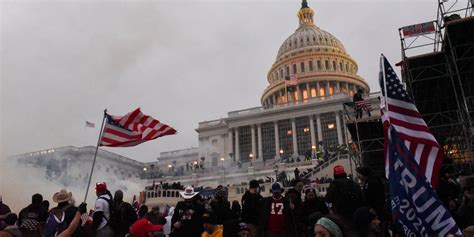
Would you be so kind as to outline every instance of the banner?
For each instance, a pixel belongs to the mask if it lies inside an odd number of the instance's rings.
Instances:
[[[403,32],[403,36],[406,37],[411,37],[416,36],[433,33],[436,31],[435,23],[433,21],[431,22],[427,22],[413,25],[407,26],[401,28]]]
[[[428,182],[424,174],[420,174],[418,164],[414,158],[400,138],[396,130],[392,127],[389,128],[390,137],[388,146],[390,166],[389,180],[390,184],[391,202],[392,213],[394,222],[400,224],[406,236],[446,236],[446,234],[452,234],[461,235],[461,232],[448,210],[444,206]]]

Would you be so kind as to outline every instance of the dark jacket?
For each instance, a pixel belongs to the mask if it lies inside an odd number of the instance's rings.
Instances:
[[[369,176],[367,181],[365,185],[362,187],[362,192],[363,190],[365,200],[368,206],[372,208],[376,211],[380,219],[385,219],[384,217],[386,216],[385,209],[385,187],[380,178],[378,177],[373,176]]]
[[[117,223],[116,228],[114,232],[115,237],[120,237],[124,236],[128,233],[131,226],[138,219],[137,215],[130,203],[124,202],[116,201],[114,207],[115,207],[115,211],[113,212],[114,218]]]
[[[467,205],[467,201],[464,197],[461,205],[455,214],[454,217],[459,227],[459,228],[464,229],[469,226],[473,226],[474,224],[474,207],[471,207]]]
[[[245,223],[257,225],[259,221],[258,221],[260,209],[260,203],[262,199],[262,195],[255,193],[250,193],[248,190],[242,197],[242,222],[246,222]]]
[[[202,215],[204,214],[204,207],[196,202],[194,202],[189,205],[184,202],[185,201],[181,201],[177,203],[174,213],[172,217],[171,222],[173,237],[200,237],[203,231]],[[174,229],[173,225],[179,221],[181,222],[181,228],[177,229]]]
[[[47,219],[48,215],[47,211],[40,205],[35,205],[31,204],[25,208],[21,210],[18,216],[18,226],[19,226],[23,236],[31,237],[36,236],[41,236],[42,229]]]
[[[332,210],[343,218],[347,220],[352,220],[352,217],[356,209],[363,206],[364,202],[363,194],[358,184],[351,180],[345,177],[338,177],[331,183],[328,189],[326,196],[326,202],[332,204]]]
[[[219,198],[211,201],[210,205],[212,210],[216,215],[217,219],[217,224],[222,224],[226,221],[230,219],[230,202],[224,199],[220,198]]]

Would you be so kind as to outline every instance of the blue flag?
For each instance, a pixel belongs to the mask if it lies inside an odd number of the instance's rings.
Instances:
[[[431,187],[424,174],[420,174],[418,164],[410,152],[400,138],[398,133],[393,127],[389,127],[389,137],[388,152],[390,165],[389,166],[390,171],[389,176],[392,214],[394,222],[400,224],[406,236],[444,236],[447,234],[452,234],[461,235],[462,233],[449,212],[443,205],[434,191]]]

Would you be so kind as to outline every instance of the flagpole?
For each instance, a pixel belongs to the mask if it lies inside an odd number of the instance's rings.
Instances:
[[[87,197],[91,182],[92,177],[97,155],[102,135],[104,124],[106,117],[107,109],[104,109],[104,113],[102,122],[101,127],[97,144],[95,152],[91,169],[88,181],[88,183],[84,199],[84,202],[86,202]]]
[[[285,78],[285,92],[286,102],[287,106],[289,103],[288,98],[287,83],[286,76]]]
[[[388,96],[386,79],[385,66],[384,58],[385,58],[383,54],[381,54],[380,63],[383,74],[382,77],[383,77],[384,89],[385,95],[382,96],[384,96],[385,106],[385,111],[384,111],[387,117],[389,124],[390,122],[390,116],[388,116],[389,111],[388,106]]]

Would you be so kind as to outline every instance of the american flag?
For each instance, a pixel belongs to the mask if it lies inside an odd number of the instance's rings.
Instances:
[[[138,108],[124,116],[115,116],[106,114],[106,122],[101,137],[100,146],[125,147],[134,146],[144,142],[168,135],[176,134],[177,131],[171,127],[147,115],[144,115]]]
[[[438,143],[410,98],[404,88],[393,69],[386,58],[382,54],[380,64],[380,69],[379,80],[382,93],[381,102],[381,111],[385,137],[385,147],[384,151],[385,157],[385,168],[387,179],[389,175],[389,159],[387,146],[388,142],[388,128],[391,126],[399,133],[402,140],[414,157],[420,168],[420,174],[424,174],[434,188],[436,188],[439,176],[439,172],[443,161],[443,153]]]
[[[365,100],[359,101],[354,102],[357,109],[361,109],[365,111],[371,111],[372,109],[370,101],[363,99]]]
[[[285,78],[285,85],[288,86],[296,86],[298,84],[297,81],[296,75],[290,75],[292,76],[287,75]]]

